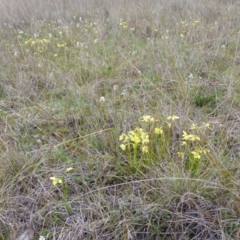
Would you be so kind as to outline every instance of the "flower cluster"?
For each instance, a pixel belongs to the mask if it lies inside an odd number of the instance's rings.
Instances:
[[[61,177],[56,177],[52,176],[54,177],[50,177],[50,180],[52,180],[52,184],[55,185],[59,184],[63,185],[64,181],[63,181],[65,176]],[[74,168],[70,167],[66,169],[65,174],[73,170],[73,169]]]
[[[205,148],[206,149],[200,149],[199,147],[195,147],[195,150],[194,148],[191,152],[190,150],[191,157],[193,157],[193,159],[198,159],[199,161],[202,157],[202,156],[207,154],[208,152],[209,154],[209,150]],[[184,152],[178,152],[177,154],[180,158],[184,158],[185,156]]]
[[[193,25],[194,26],[198,25],[200,22],[199,18],[198,20],[196,20],[192,23]]]
[[[186,131],[183,131],[182,138],[183,141],[182,142],[183,146],[184,145],[188,142],[200,141],[200,140],[199,136],[192,134],[187,134]]]
[[[153,116],[149,115],[146,115],[142,117],[139,119],[139,121],[144,122],[154,122],[155,120]]]
[[[136,127],[133,131],[130,131],[126,134],[122,134],[119,138],[120,141],[122,141],[122,143],[120,146],[120,147],[123,151],[126,150],[127,146],[131,147],[130,146],[132,145],[135,149],[137,146],[141,146],[141,150],[143,153],[147,153],[148,151],[148,146],[147,146],[149,142],[149,134],[148,134],[141,128]]]
[[[201,140],[199,136],[194,134],[189,134],[185,132],[187,131],[183,131],[182,138],[182,145],[187,145],[188,142],[200,142],[200,140]],[[190,151],[191,156],[195,159],[201,159],[202,155],[206,155],[209,151],[208,149],[200,149],[200,148],[196,146],[192,151]],[[182,152],[178,152],[178,156],[180,157],[184,157],[184,153]],[[197,125],[195,124],[193,124],[190,129],[197,129]]]
[[[92,32],[96,34],[98,34],[98,30],[97,27],[96,22],[90,22],[89,24],[85,24],[84,29],[85,32]]]
[[[152,115],[146,115],[140,118],[139,117],[140,126],[132,130],[125,134],[120,135],[119,139],[120,143],[120,147],[122,151],[128,151],[129,157],[128,161],[130,166],[134,169],[141,169],[145,166],[149,166],[157,159],[168,159],[169,155],[169,149],[171,149],[171,145],[174,144],[174,149],[178,148],[180,150],[176,153],[180,159],[181,157],[184,168],[192,173],[196,173],[202,165],[202,160],[204,156],[206,156],[209,151],[206,147],[207,143],[201,138],[207,129],[211,129],[209,124],[204,124],[198,127],[196,124],[192,124],[188,131],[182,131],[182,136],[178,141],[174,141],[174,130],[173,126],[175,121],[179,119],[179,117],[174,115],[168,116],[165,121],[164,120],[160,126],[158,119],[157,121]]]
[[[46,51],[47,44],[50,42],[49,40],[45,38],[41,39],[35,39],[32,38],[28,39],[26,42],[25,40],[25,45],[30,45],[31,49],[32,48],[36,46],[36,52],[40,53],[44,53],[42,52]]]
[[[39,54],[44,53],[49,51],[51,47],[56,47],[60,49],[65,49],[67,45],[65,41],[59,41],[59,39],[55,38],[52,37],[52,33],[51,35],[50,33],[48,38],[30,38],[24,42],[25,46],[28,46],[33,50],[34,54],[41,53]],[[56,54],[55,54],[56,56],[58,55]]]
[[[127,23],[121,20],[120,21],[120,25],[119,23],[120,27],[122,27],[123,29],[127,29]]]
[[[204,124],[201,126],[197,126],[197,125],[193,123],[190,128],[190,130],[194,131],[194,135],[193,133],[190,134],[185,131],[183,131],[182,136],[182,145],[181,143],[182,149],[177,154],[185,163],[185,168],[193,174],[197,173],[200,169],[202,166],[203,161],[202,160],[210,151],[206,148],[206,144],[200,136],[204,133],[206,129],[211,129],[209,124]]]
[[[133,130],[130,131],[126,134],[122,134],[119,138],[119,139],[122,143],[120,144],[120,148],[124,151],[128,148],[129,151],[133,145],[134,149],[137,146],[141,146],[141,151],[144,153],[148,153],[149,149],[148,145],[150,141],[149,138],[151,134],[151,129],[149,133],[149,131],[145,131],[141,128],[138,127]],[[153,132],[154,134],[158,135],[162,135],[164,132],[163,127],[156,127],[154,123],[158,121],[153,116],[149,115],[146,115],[138,119],[140,122],[147,123],[151,125],[152,124],[154,125]],[[172,126],[171,122],[176,120],[180,118],[178,116],[172,115],[167,118],[168,121],[166,122],[168,127],[170,128]]]
[[[191,155],[192,154],[194,159],[201,159],[202,155],[206,155],[209,151],[208,149],[203,149],[195,148],[194,151],[191,151]]]
[[[47,39],[34,39],[30,38],[29,40],[25,41],[26,46],[28,44],[30,44],[32,46],[36,44],[46,45],[44,44],[49,43],[49,40]]]
[[[162,127],[158,128],[156,128],[158,127],[154,128],[154,133],[158,135],[164,134],[163,133],[163,128]]]
[[[193,22],[189,22],[189,23],[185,21],[183,21],[181,22],[182,28],[182,33],[180,35],[181,38],[184,38],[186,36],[190,29],[193,29],[191,28],[195,27],[200,24],[201,20],[199,19],[195,20]]]
[[[127,134],[123,134],[119,137],[119,141],[121,141],[120,148],[124,151],[128,148],[130,151],[131,147],[136,148],[137,146],[141,146],[141,151],[144,153],[148,153],[149,149],[148,145],[150,141],[149,139],[149,135],[151,134],[149,131],[147,132],[142,129],[144,128],[140,128],[138,127],[133,130],[129,131]],[[145,123],[153,124],[158,121],[153,116],[149,115],[142,116],[144,117],[139,118],[139,121]],[[177,120],[175,119],[179,119],[179,117],[172,115],[167,118],[168,121],[166,122],[168,127],[172,127],[171,122]],[[162,126],[160,127],[154,127],[153,129],[153,133],[157,135],[162,135],[164,131]]]
[[[66,211],[67,211],[69,215],[70,214],[72,213],[72,209],[68,199],[69,199],[69,188],[66,183],[66,177],[69,172],[73,170],[73,168],[71,167],[67,167],[69,168],[66,168],[64,175],[61,177],[50,177],[50,180],[52,180],[52,184],[55,185],[60,184],[61,188],[63,191],[63,200],[65,201],[65,205]]]
[[[173,121],[180,118],[176,116],[169,116],[166,121],[164,121],[162,125],[159,125],[159,121],[154,117],[150,115],[145,115],[139,118],[139,127],[137,127],[133,130],[131,130],[125,134],[120,135],[119,139],[120,143],[120,149],[127,152],[128,160],[128,165],[131,172],[134,173],[139,170],[141,171],[147,166],[151,166],[153,163],[157,155],[162,157],[161,153],[169,152],[166,149],[170,140],[171,132]],[[167,144],[164,143],[167,142]]]

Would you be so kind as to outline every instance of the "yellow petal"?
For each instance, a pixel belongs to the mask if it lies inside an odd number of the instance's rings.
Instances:
[[[121,144],[120,147],[124,152],[126,149],[126,145],[125,144]]]

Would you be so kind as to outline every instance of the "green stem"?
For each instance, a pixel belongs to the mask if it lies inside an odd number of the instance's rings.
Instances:
[[[133,146],[134,150],[133,163],[134,167],[137,167],[137,146],[139,145],[135,144]]]
[[[65,204],[66,209],[68,214],[71,214],[72,213],[72,209],[68,201],[68,195],[69,191],[68,193],[68,187],[65,183],[64,181],[63,186],[63,192]]]

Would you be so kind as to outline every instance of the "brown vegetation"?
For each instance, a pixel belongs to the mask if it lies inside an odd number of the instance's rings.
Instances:
[[[239,179],[240,135],[239,123],[240,90],[240,28],[239,1],[197,0],[130,1],[122,0],[83,1],[45,0],[2,0],[0,4],[0,46],[1,50],[0,81],[0,240],[22,238],[29,232],[28,239],[75,239],[238,239],[240,230],[239,223],[240,212]],[[125,146],[121,150],[119,138],[124,133]],[[151,122],[138,121],[143,116],[152,116]],[[132,137],[142,132],[141,141]],[[167,117],[176,115],[180,118],[175,121]],[[159,137],[153,134],[157,127]],[[138,127],[144,129],[137,132]]]

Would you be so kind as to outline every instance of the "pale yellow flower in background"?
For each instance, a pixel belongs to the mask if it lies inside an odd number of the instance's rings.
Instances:
[[[209,129],[212,130],[212,128],[211,128],[209,123],[204,123],[204,126]]]
[[[200,159],[201,157],[200,153],[198,152],[200,151],[193,151],[191,152],[195,160],[196,159]]]
[[[201,149],[201,153],[206,154],[210,152],[210,150],[208,149],[203,149],[202,151]]]
[[[127,23],[125,22],[120,22],[120,26],[124,29],[128,28],[127,27]]]
[[[119,137],[119,141],[123,141],[124,143],[128,142],[129,137],[125,134],[123,134]]]
[[[54,186],[55,185],[59,183],[62,184],[63,181],[59,178],[54,177],[50,177],[50,181],[51,179]]]
[[[58,43],[57,46],[57,47],[62,48],[66,46],[66,43],[60,43],[62,44]]]
[[[172,115],[170,116],[166,119],[174,121],[175,120],[179,119],[179,117],[174,115]]]
[[[43,39],[39,41],[42,43],[48,43],[50,41],[47,39]]]
[[[146,144],[150,142],[149,137],[146,133],[145,135],[142,135],[141,139],[142,137],[142,144]]]
[[[193,23],[194,27],[195,26],[200,23],[200,20],[195,20]]]
[[[154,133],[159,135],[163,134],[163,129],[161,128],[155,128],[154,131]]]
[[[66,172],[69,172],[74,169],[71,167],[70,167],[66,169]]]
[[[191,124],[193,125],[189,128],[192,130],[194,130],[198,128],[199,127],[195,124]]]
[[[140,121],[145,122],[154,122],[155,121],[153,117],[150,115],[146,115],[142,117],[138,120]]]
[[[178,157],[183,158],[184,157],[184,153],[182,152],[177,152]]]
[[[142,152],[144,153],[148,153],[149,151],[148,150],[148,146],[144,146],[146,145],[142,146]]]
[[[126,149],[126,145],[125,144],[121,144],[120,147],[124,152]]]
[[[184,130],[183,132],[182,139],[186,141],[193,141],[197,140],[200,141],[200,140],[199,136],[191,134],[187,134]]]

